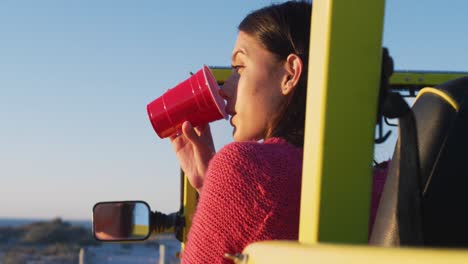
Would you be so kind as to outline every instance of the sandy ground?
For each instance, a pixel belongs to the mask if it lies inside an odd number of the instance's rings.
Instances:
[[[180,250],[180,242],[170,236],[164,236],[142,243],[108,243],[98,247],[89,247],[84,249],[85,251],[84,256],[85,262],[84,264],[104,263],[121,264],[128,264],[132,263],[139,264],[154,264],[159,263],[160,257],[160,245],[164,245],[165,251],[165,264],[179,263],[177,255]]]
[[[83,264],[104,264],[108,263],[117,264],[128,264],[132,263],[139,264],[159,264],[160,256],[160,245],[164,245],[165,251],[165,259],[164,264],[171,264],[180,262],[177,255],[180,250],[180,242],[175,239],[172,235],[160,235],[147,241],[136,243],[104,243],[100,246],[94,246],[84,247],[81,249],[83,257]],[[33,246],[12,247],[0,248],[0,263],[9,264],[60,264],[79,263],[80,248],[68,251],[56,250],[52,247],[45,247],[37,245]]]

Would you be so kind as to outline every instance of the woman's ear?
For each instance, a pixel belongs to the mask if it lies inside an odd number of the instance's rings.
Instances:
[[[286,61],[284,65],[286,74],[285,75],[282,81],[282,91],[283,95],[287,95],[291,93],[296,87],[298,83],[303,70],[303,64],[302,60],[298,55],[294,54],[290,54],[286,59]]]

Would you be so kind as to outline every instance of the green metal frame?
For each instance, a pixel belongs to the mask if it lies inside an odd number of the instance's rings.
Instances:
[[[418,71],[395,71],[390,80],[390,84],[395,87],[412,85],[421,87],[430,86],[434,86],[441,83],[466,76],[468,76],[468,72],[456,72]]]
[[[371,182],[371,170],[377,103],[382,47],[381,43],[382,37],[384,6],[384,0],[358,0],[352,1],[329,0],[325,1],[314,1],[312,19],[306,120],[299,241],[305,243],[329,242],[352,243],[367,243]]]
[[[393,74],[390,79],[390,89],[397,90],[412,88],[416,90],[422,89],[424,87],[429,87],[438,85],[438,84],[446,82],[450,80],[456,79],[461,77],[468,76],[468,72],[446,72],[438,71],[440,72],[432,71],[400,70],[396,70]],[[230,67],[216,66],[211,66],[210,68],[214,74],[215,78],[221,86],[229,76],[232,70]]]
[[[185,222],[185,226],[183,230],[182,243],[182,249],[183,249],[187,240],[188,233],[191,226],[194,213],[196,208],[197,198],[197,192],[191,185],[188,180],[188,179],[182,171],[183,177],[182,200],[183,198],[183,214]]]

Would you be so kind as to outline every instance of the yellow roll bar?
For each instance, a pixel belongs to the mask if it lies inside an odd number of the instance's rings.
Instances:
[[[409,248],[384,248],[367,246],[345,245],[338,245],[322,243],[315,245],[307,245],[290,242],[270,242],[251,244],[244,252],[248,256],[245,262],[250,264],[277,263],[296,263],[345,264],[427,264],[429,263],[434,264],[457,264],[468,263],[467,252],[460,250],[452,250]]]
[[[403,70],[402,70],[395,70],[393,74],[390,79],[390,88],[397,89],[403,87],[415,87],[419,89],[428,86],[435,86],[435,85],[466,76],[468,76],[468,72],[454,72],[432,71]],[[216,66],[210,66],[210,70],[211,69],[216,79],[219,84],[223,84],[230,74],[232,70],[230,67]]]

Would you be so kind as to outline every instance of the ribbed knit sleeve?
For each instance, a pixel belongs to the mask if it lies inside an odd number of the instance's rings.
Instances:
[[[277,141],[273,140],[265,143],[250,142],[232,143],[220,150],[210,162],[201,194],[186,246],[182,255],[182,262],[187,264],[198,263],[232,263],[222,257],[226,253],[240,253],[249,244],[256,241],[277,239],[290,240],[296,240],[298,236],[299,213],[302,161],[302,150],[294,147],[283,141]]]

